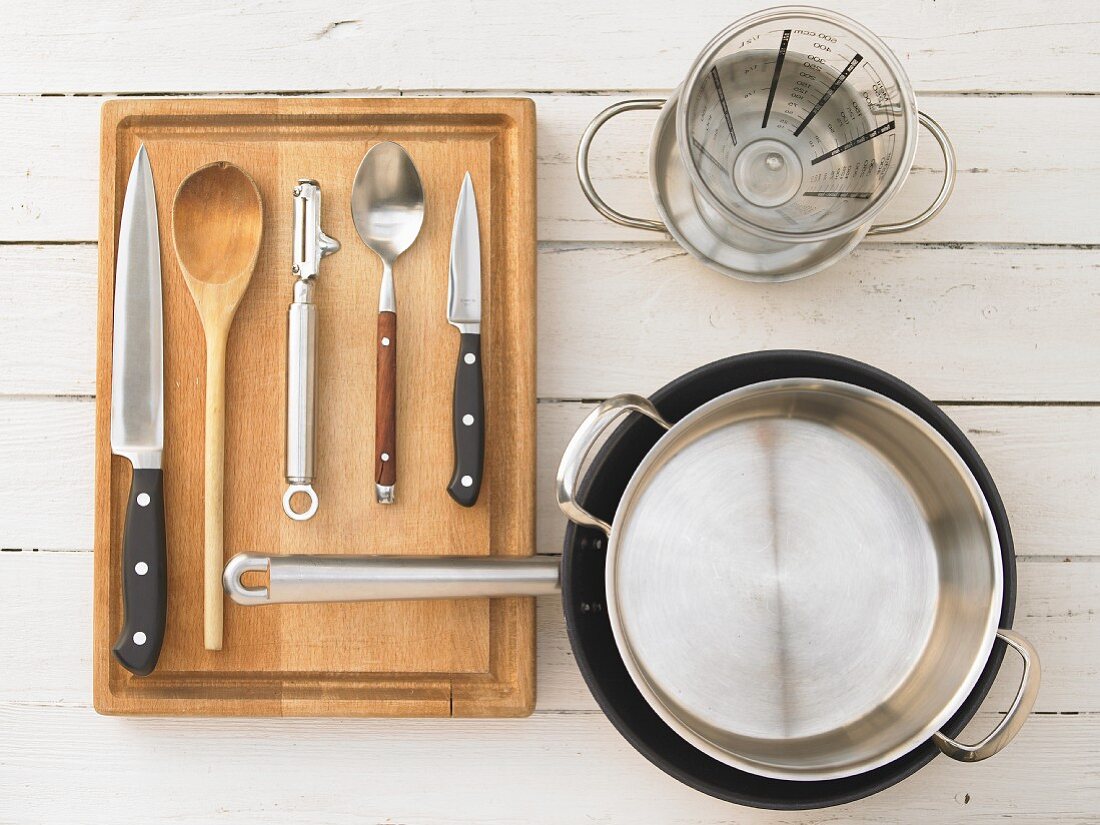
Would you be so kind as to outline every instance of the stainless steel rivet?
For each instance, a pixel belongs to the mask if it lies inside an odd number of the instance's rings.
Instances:
[[[136,501],[139,506],[144,507],[148,506],[151,500],[149,494],[142,492],[136,497]]]
[[[146,575],[149,569],[147,563],[143,562],[139,562],[135,564],[135,571],[138,575],[142,576]]]
[[[475,420],[473,415],[469,414],[465,414],[462,418],[462,421],[465,426],[471,426]]]
[[[147,637],[145,633],[141,631],[136,631],[132,637],[135,644],[140,646],[145,644],[147,640]]]

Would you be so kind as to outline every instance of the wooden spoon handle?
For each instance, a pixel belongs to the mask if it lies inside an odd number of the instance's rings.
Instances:
[[[383,311],[378,314],[377,335],[377,358],[375,436],[376,464],[376,498],[381,503],[393,503],[393,490],[396,478],[396,399],[397,377],[397,349],[396,345],[397,317],[394,311]]]
[[[223,518],[225,383],[226,333],[216,332],[207,338],[207,361],[205,423],[204,558],[204,640],[206,650],[221,650],[223,638],[223,594],[221,580],[223,564]]]

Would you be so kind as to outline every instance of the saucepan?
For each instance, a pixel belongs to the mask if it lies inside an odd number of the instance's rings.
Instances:
[[[558,502],[570,520],[562,561],[543,559],[239,555],[225,568],[225,589],[238,604],[541,594],[562,590],[567,627],[578,664],[597,701],[623,735],[657,766],[696,789],[740,804],[789,809],[827,806],[866,796],[903,779],[941,752],[964,763],[985,759],[1005,747],[1022,727],[1038,693],[1039,661],[1033,646],[1011,629],[1016,572],[1008,521],[994,484],[972,445],[938,407],[900,380],[859,362],[817,352],[773,351],[727,358],[678,379],[650,398],[622,394],[599,405],[580,426],[563,454],[557,481]],[[1011,706],[989,735],[974,745],[957,741],[996,677],[1006,645],[1023,658],[1021,683]],[[246,587],[240,577],[252,569],[268,572],[267,587]],[[604,445],[582,473],[595,444]]]

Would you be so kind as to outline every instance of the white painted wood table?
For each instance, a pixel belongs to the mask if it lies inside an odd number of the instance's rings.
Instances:
[[[572,170],[576,140],[592,114],[638,89],[661,95],[680,81],[697,50],[721,27],[759,4],[644,0],[605,5],[586,0],[437,3],[394,0],[390,3],[151,0],[140,3],[0,2],[0,183],[0,547],[0,822],[264,822],[523,823],[1100,822],[1100,327],[1100,141],[1100,10],[1094,0],[832,2],[882,35],[907,67],[923,107],[952,134],[962,167],[956,192],[942,216],[918,232],[864,245],[835,268],[803,281],[770,288],[728,280],[703,268],[667,239],[610,225],[584,202]],[[539,547],[557,553],[564,525],[552,502],[551,476],[565,440],[592,401],[620,391],[650,392],[680,373],[719,356],[768,347],[813,347],[864,359],[894,373],[942,403],[976,443],[999,485],[1013,523],[1019,556],[1018,626],[1039,648],[1046,673],[1035,711],[1016,743],[991,761],[969,767],[942,758],[898,786],[866,801],[831,810],[786,815],[734,807],[693,792],[657,771],[623,741],[598,710],[574,666],[555,599],[540,603],[538,706],[531,719],[504,721],[195,720],[102,718],[91,709],[92,454],[99,107],[118,94],[434,94],[466,91],[529,94],[537,101],[539,128]],[[650,117],[639,112],[608,128],[596,147],[595,170],[611,202],[652,214],[645,174]],[[925,139],[910,183],[886,216],[911,214],[936,191],[939,158]],[[986,730],[1007,705],[1012,684],[996,688],[970,731]]]

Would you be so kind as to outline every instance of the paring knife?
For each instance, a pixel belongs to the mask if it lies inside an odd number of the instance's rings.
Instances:
[[[467,508],[476,502],[482,481],[484,445],[484,409],[480,338],[482,312],[481,301],[481,267],[479,225],[476,201],[471,177],[468,171],[464,177],[454,220],[449,268],[448,319],[460,332],[460,348],[454,386],[453,417],[454,449],[454,472],[448,488],[451,498]]]
[[[156,203],[151,167],[143,144],[133,163],[126,190],[117,251],[114,308],[111,414],[111,450],[131,461],[133,473],[123,535],[122,568],[124,622],[112,652],[121,665],[138,676],[148,675],[156,665],[165,632],[167,591],[166,541],[162,475],[164,416],[161,261]]]

